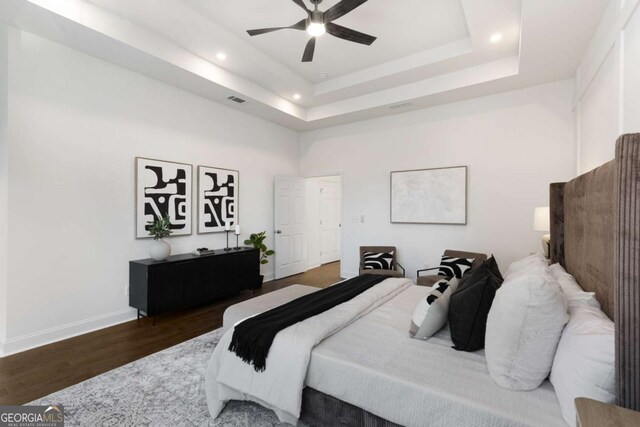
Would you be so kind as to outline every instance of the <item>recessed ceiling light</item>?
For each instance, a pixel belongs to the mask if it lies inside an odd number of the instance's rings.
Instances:
[[[297,93],[293,95],[293,97],[295,100],[299,100],[301,99],[301,95]]]
[[[502,40],[503,36],[502,33],[496,33],[492,35],[490,39],[491,43],[497,43]]]
[[[216,55],[216,57],[217,59],[222,61],[226,60],[227,56],[224,52],[218,52]]]

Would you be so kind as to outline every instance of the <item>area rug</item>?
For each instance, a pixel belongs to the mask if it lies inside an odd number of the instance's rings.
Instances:
[[[243,402],[230,402],[220,416],[213,421],[207,409],[204,387],[204,375],[208,360],[222,335],[222,328],[123,366],[30,403],[41,405],[60,404],[64,406],[66,426],[259,426],[282,426],[273,412],[253,403]]]

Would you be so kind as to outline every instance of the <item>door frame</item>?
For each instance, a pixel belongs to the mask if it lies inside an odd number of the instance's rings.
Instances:
[[[340,257],[338,261],[342,270],[343,263],[342,263],[344,251],[344,241],[343,234],[345,221],[344,208],[344,172],[337,172],[335,173],[326,173],[318,175],[302,175],[303,179],[321,178],[340,177],[340,222],[341,226],[340,235]],[[308,260],[308,253],[307,258]]]
[[[303,212],[302,234],[303,238],[302,245],[302,269],[286,274],[279,275],[278,253],[282,248],[278,246],[277,240],[278,240],[280,232],[279,228],[284,226],[277,223],[278,216],[276,204],[276,201],[278,193],[278,181],[283,179],[301,181],[303,186],[303,199],[306,199],[305,177],[297,175],[275,175],[273,179],[273,199],[274,203],[273,208],[274,215],[273,222],[274,227],[273,230],[274,248],[276,252],[275,256],[273,260],[274,264],[274,278],[277,280],[294,275],[303,273],[307,270],[306,266],[307,260],[305,249],[306,239],[305,235],[307,230],[306,219]],[[302,209],[304,209],[306,204],[306,200],[303,200],[303,204]],[[287,227],[294,227],[294,225],[290,225]]]

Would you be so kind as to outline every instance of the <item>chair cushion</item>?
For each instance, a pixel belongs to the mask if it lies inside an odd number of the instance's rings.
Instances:
[[[374,252],[364,252],[363,257],[365,270],[393,270],[393,251],[389,252],[390,253],[384,252],[380,253]]]
[[[484,347],[487,318],[496,292],[504,281],[493,256],[476,268],[472,270],[461,279],[456,292],[451,295],[448,315],[451,338],[454,344],[454,349],[462,351],[477,351]]]
[[[438,273],[439,276],[462,278],[462,277],[467,270],[471,269],[474,258],[464,258],[442,255],[440,267]]]

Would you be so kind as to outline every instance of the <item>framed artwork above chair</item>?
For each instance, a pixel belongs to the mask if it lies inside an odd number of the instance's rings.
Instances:
[[[441,168],[398,171],[393,171],[390,175],[391,194],[390,207],[390,223],[456,224],[461,225],[467,225],[467,166],[462,166]]]

